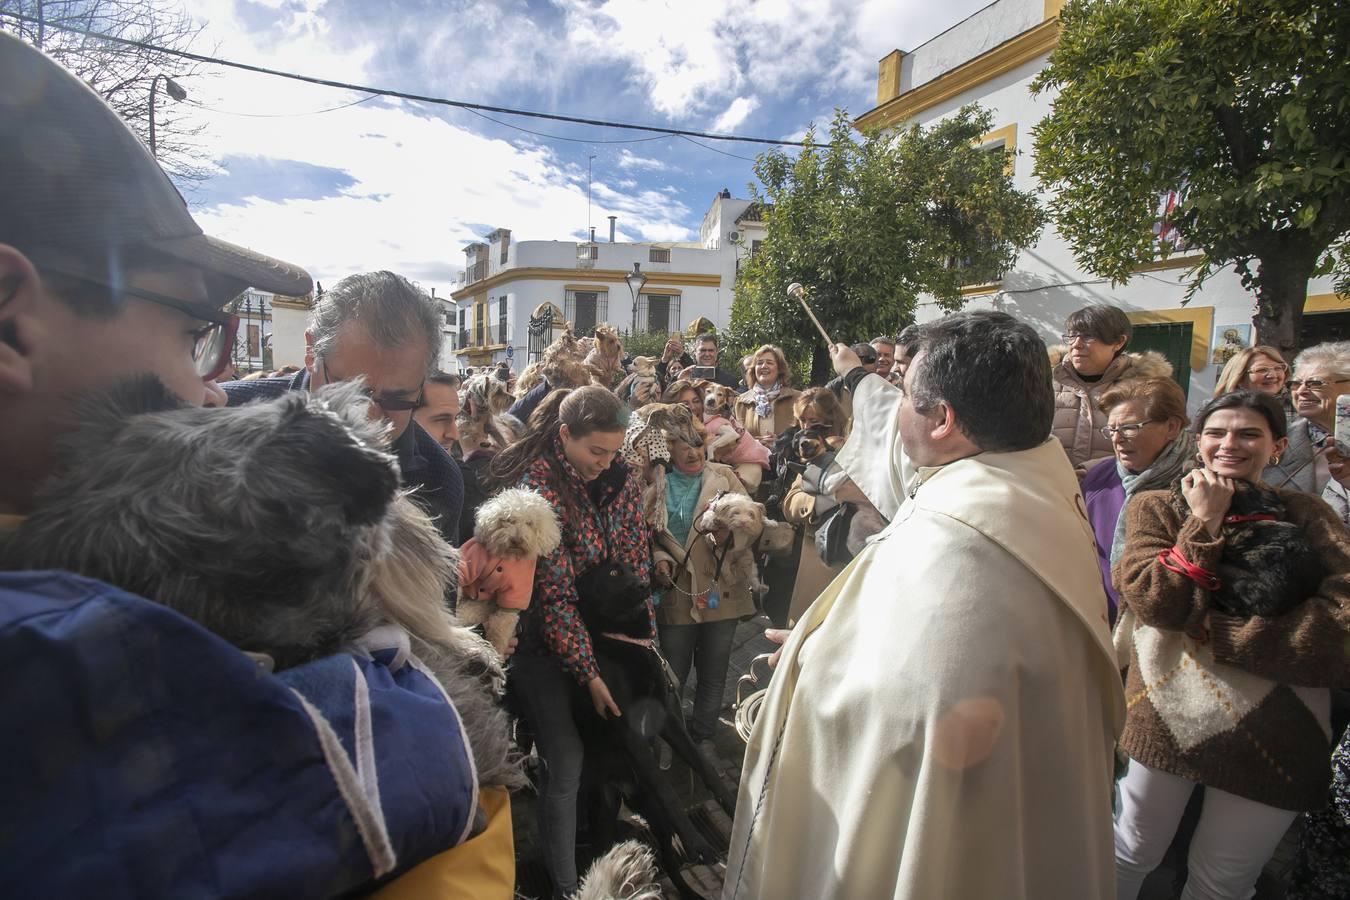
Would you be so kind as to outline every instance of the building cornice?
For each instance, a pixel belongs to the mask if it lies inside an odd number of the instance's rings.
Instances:
[[[278,308],[305,311],[312,310],[313,302],[310,297],[292,297],[281,295],[274,295],[271,301],[271,307]]]
[[[626,288],[625,278],[632,272],[623,270],[613,270],[536,267],[518,267],[504,270],[452,293],[454,301],[461,301],[478,295],[504,284],[523,280],[573,281],[585,284],[584,290],[596,286],[622,285]],[[695,287],[721,287],[721,276],[717,274],[666,272],[644,273],[651,281],[672,286]],[[653,289],[644,287],[645,294]]]
[[[1052,50],[1058,42],[1060,29],[1058,17],[1049,19],[943,74],[917,87],[902,93],[858,117],[853,124],[860,131],[874,131],[903,124],[915,115],[974,88]]]

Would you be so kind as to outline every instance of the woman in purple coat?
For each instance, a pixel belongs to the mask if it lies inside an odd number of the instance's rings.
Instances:
[[[1195,464],[1195,444],[1185,428],[1188,423],[1185,396],[1177,383],[1168,377],[1124,380],[1102,394],[1097,404],[1107,416],[1107,423],[1101,430],[1111,443],[1116,460],[1093,466],[1081,483],[1088,517],[1093,530],[1113,626],[1116,614],[1117,592],[1111,582],[1110,570],[1124,548],[1124,506],[1136,492],[1168,487]]]

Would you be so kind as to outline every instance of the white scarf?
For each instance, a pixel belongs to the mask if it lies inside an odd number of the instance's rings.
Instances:
[[[771,388],[765,389],[758,382],[752,387],[756,414],[761,419],[768,419],[772,414],[773,403],[779,395],[782,388],[781,382],[776,382]]]

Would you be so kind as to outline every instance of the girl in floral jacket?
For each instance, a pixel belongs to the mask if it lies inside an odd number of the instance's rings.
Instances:
[[[536,569],[533,601],[522,617],[520,644],[512,660],[510,677],[542,759],[540,828],[545,857],[556,897],[568,896],[578,888],[575,861],[577,797],[583,762],[582,743],[572,713],[573,682],[585,686],[599,716],[622,715],[597,669],[590,636],[578,610],[587,599],[578,595],[576,578],[609,559],[624,563],[644,582],[650,578],[651,554],[649,533],[641,515],[640,476],[617,455],[626,433],[626,411],[615,395],[599,385],[551,392],[532,413],[526,435],[496,456],[490,466],[491,481],[497,486],[515,485],[538,492],[555,508],[564,540],[553,553],[540,559]]]

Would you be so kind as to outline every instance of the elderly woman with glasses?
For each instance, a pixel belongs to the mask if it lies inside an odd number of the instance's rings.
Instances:
[[[1131,335],[1131,325],[1125,313],[1113,306],[1092,305],[1076,311],[1068,317],[1062,346],[1050,349],[1056,399],[1052,433],[1062,444],[1081,479],[1095,464],[1114,456],[1112,442],[1099,431],[1106,422],[1106,415],[1098,408],[1097,399],[1112,385],[1130,378],[1170,377],[1172,366],[1158,353],[1126,353],[1124,349]]]
[[[1323,343],[1303,350],[1295,359],[1294,375],[1287,381],[1296,418],[1290,423],[1287,448],[1278,460],[1265,469],[1262,479],[1272,486],[1298,490],[1322,496],[1340,516],[1343,522],[1350,523],[1350,493],[1345,485],[1350,482],[1350,472],[1333,445],[1336,397],[1350,391],[1350,341]]]
[[[1107,420],[1100,433],[1112,444],[1115,460],[1092,468],[1083,480],[1082,489],[1088,518],[1092,528],[1113,624],[1119,597],[1111,579],[1111,568],[1123,553],[1125,533],[1125,509],[1131,498],[1141,491],[1160,489],[1174,484],[1193,464],[1195,444],[1185,427],[1188,423],[1185,396],[1177,383],[1169,378],[1128,379],[1111,387],[1100,396],[1096,404]]]

